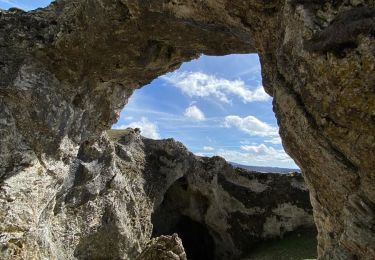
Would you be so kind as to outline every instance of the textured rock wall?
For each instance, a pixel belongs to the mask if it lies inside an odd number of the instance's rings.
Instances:
[[[190,180],[189,190],[179,194],[177,208],[170,207],[169,212],[155,213],[167,220],[174,218],[176,214],[183,214],[196,219],[209,227],[222,250],[217,252],[217,259],[229,259],[239,255],[254,242],[276,237],[287,231],[292,231],[300,227],[313,227],[312,211],[307,192],[301,177],[262,175],[235,170],[221,158],[200,158],[193,155],[181,144],[171,139],[159,141],[144,139],[135,131],[129,129],[121,132],[111,131],[112,143],[105,134],[94,144],[82,146],[64,181],[57,187],[46,189],[51,194],[44,208],[38,208],[40,201],[29,200],[35,196],[31,191],[23,190],[24,197],[19,190],[4,189],[3,194],[8,196],[8,204],[1,211],[4,222],[1,223],[1,259],[113,259],[145,259],[174,253],[183,259],[183,250],[177,237],[161,237],[149,242],[153,228],[163,230],[165,222],[152,221],[152,214],[164,204],[170,202],[168,190],[181,188],[178,181],[185,177]],[[200,196],[188,196],[188,192],[192,189],[202,192]],[[241,178],[251,186],[237,186]],[[33,185],[42,181],[31,179]],[[264,192],[275,192],[273,197]],[[19,183],[17,187],[22,188],[24,183]],[[191,205],[187,206],[184,202],[191,201]],[[200,207],[207,202],[207,208]],[[235,192],[239,189],[243,194]],[[283,180],[277,185],[278,179]],[[265,201],[260,202],[262,196]],[[262,190],[257,189],[258,184]],[[24,199],[24,204],[19,202]]]
[[[0,182],[0,222],[1,238],[15,255],[31,250],[37,258],[47,255],[58,255],[61,251],[49,252],[46,245],[54,240],[45,240],[52,224],[49,220],[52,208],[71,191],[82,195],[81,199],[65,200],[72,205],[72,217],[76,206],[94,196],[101,197],[105,188],[102,184],[110,182],[113,173],[107,169],[111,163],[107,149],[115,149],[105,138],[98,142],[100,134],[116,120],[119,112],[134,89],[140,87],[159,75],[177,68],[181,62],[197,57],[201,53],[220,55],[231,53],[258,52],[261,59],[264,88],[275,98],[273,104],[285,148],[301,167],[311,195],[315,219],[319,233],[319,257],[329,259],[371,259],[375,257],[375,236],[373,231],[375,211],[375,165],[373,161],[375,154],[375,88],[375,49],[374,38],[375,2],[371,0],[342,0],[338,1],[296,0],[249,1],[231,0],[214,1],[162,0],[148,1],[126,0],[59,0],[47,8],[26,13],[16,9],[0,12]],[[85,176],[94,183],[90,187],[83,188],[77,176]],[[116,194],[121,202],[138,199],[121,191]],[[123,212],[139,217],[144,207],[134,207]],[[91,166],[99,174],[101,181],[87,173]],[[54,236],[64,233],[63,223],[59,223]],[[88,226],[81,226],[87,235],[92,233]],[[85,217],[77,214],[78,227]],[[97,231],[105,234],[108,230],[98,230],[99,224],[94,223]],[[65,227],[77,227],[71,223]],[[123,182],[129,182],[126,175]],[[106,221],[111,222],[110,214]]]
[[[295,5],[287,5],[281,10],[284,18],[282,23],[283,33],[273,54],[269,56],[262,55],[264,81],[267,89],[272,86],[274,110],[277,116],[280,127],[280,133],[286,150],[297,162],[301,167],[311,194],[311,198],[315,213],[315,219],[319,232],[318,240],[319,257],[326,259],[375,259],[375,235],[372,227],[375,222],[375,165],[372,159],[375,155],[375,123],[374,119],[375,81],[375,41],[374,37],[375,27],[375,16],[374,1],[333,1],[323,4],[319,1],[313,1],[300,4],[296,1]]]
[[[307,189],[301,175],[273,174],[266,174],[246,171],[239,168],[234,168],[219,157],[200,158],[194,162],[185,175],[179,179],[168,189],[160,206],[157,206],[152,218],[152,222],[154,226],[154,236],[177,232],[183,241],[187,255],[192,252],[196,255],[195,259],[237,259],[249,252],[263,240],[278,238],[289,232],[304,228],[315,229],[312,214],[312,210]],[[194,229],[194,223],[199,223],[206,229],[208,234],[201,232],[199,226]],[[159,157],[157,165],[165,164],[163,157]],[[160,167],[160,175],[164,175],[165,167]],[[202,245],[201,256],[197,252]],[[190,243],[185,244],[185,240],[191,239]],[[155,154],[161,154],[156,150]]]
[[[143,260],[152,260],[159,259],[166,260],[170,259],[177,260],[187,260],[186,255],[181,241],[175,233],[174,235],[170,236],[161,236],[157,238],[152,239],[146,246],[142,253],[136,259]]]

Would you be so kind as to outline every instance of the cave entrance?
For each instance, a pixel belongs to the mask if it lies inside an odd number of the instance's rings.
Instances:
[[[152,216],[153,230],[153,237],[157,237],[161,235],[170,235],[174,233],[177,233],[181,239],[186,253],[189,260],[199,260],[203,259],[207,260],[211,260],[215,259],[215,241],[209,229],[204,223],[204,216],[207,212],[208,204],[205,197],[199,193],[191,191],[188,187],[187,180],[183,177],[176,181],[167,191],[161,204],[155,211]],[[194,220],[187,214],[194,212],[196,220]]]
[[[193,61],[183,63],[179,69],[155,79],[152,83],[141,88],[134,93],[122,112],[119,120],[113,127],[114,129],[139,128],[143,136],[153,139],[173,138],[183,143],[189,150],[198,155],[211,157],[217,154],[230,162],[246,166],[273,167],[273,169],[259,168],[251,169],[256,171],[275,172],[281,170],[278,168],[286,168],[286,172],[294,171],[298,168],[294,162],[284,151],[278,131],[278,125],[272,107],[272,98],[263,90],[260,61],[257,54],[234,54],[223,56],[208,56],[204,55]]]
[[[207,228],[202,224],[193,220],[186,216],[181,216],[176,226],[171,228],[171,234],[177,233],[181,239],[186,252],[188,260],[203,260],[201,259],[209,260],[213,260],[214,258],[215,247],[213,238],[211,236]]]

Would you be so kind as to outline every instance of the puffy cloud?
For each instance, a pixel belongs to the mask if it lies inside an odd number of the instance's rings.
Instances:
[[[156,124],[149,121],[146,117],[142,117],[140,121],[133,122],[127,125],[121,125],[115,128],[118,129],[125,129],[129,127],[134,128],[138,128],[141,130],[141,134],[146,137],[148,138],[155,139],[160,139],[160,136],[158,132],[158,128]]]
[[[187,107],[184,114],[186,117],[195,121],[203,121],[205,120],[205,116],[204,113],[196,106],[194,105]]]
[[[184,93],[191,97],[214,97],[225,103],[230,103],[229,95],[234,95],[241,99],[245,103],[260,101],[265,101],[270,98],[261,85],[254,90],[250,90],[248,86],[241,80],[229,80],[200,72],[175,72],[164,76],[162,78],[173,85],[178,88]]]
[[[205,151],[209,151],[207,152],[213,151],[216,149],[210,146],[204,146],[203,149]]]
[[[278,150],[272,147],[266,146],[265,144],[261,144],[259,145],[246,145],[239,147],[244,151],[249,152],[254,155],[264,156],[268,156],[273,158],[277,160],[281,160],[290,159],[290,158],[282,149],[278,149]]]
[[[217,154],[223,157],[229,161],[241,163],[249,165],[259,165],[259,164],[271,166],[274,165],[293,165],[294,163],[292,159],[287,155],[283,149],[276,149],[272,147],[266,146],[267,145],[263,144],[258,145],[249,145],[241,146],[241,151],[235,150],[230,150],[220,149]]]
[[[277,137],[278,135],[278,128],[270,126],[270,125],[260,120],[253,116],[249,116],[242,118],[238,116],[234,115],[229,115],[231,116],[226,116],[224,120],[224,126],[229,128],[230,127],[236,127],[242,131],[251,135],[260,136],[273,136]]]
[[[278,144],[282,144],[281,138],[279,137],[274,137],[274,138],[267,140],[264,141],[267,143]]]
[[[124,118],[124,119],[129,121],[134,119],[134,117],[132,116],[127,116],[125,117]]]

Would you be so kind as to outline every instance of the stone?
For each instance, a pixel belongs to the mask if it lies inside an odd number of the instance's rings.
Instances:
[[[261,61],[264,88],[273,98],[273,108],[277,118],[284,147],[301,168],[309,190],[318,232],[318,251],[320,259],[375,259],[375,236],[373,228],[375,221],[375,122],[375,42],[374,38],[375,4],[373,0],[339,1],[278,0],[266,1],[251,0],[196,1],[180,0],[176,1],[96,0],[85,1],[57,0],[48,7],[30,12],[14,9],[0,11],[0,225],[3,258],[84,258],[89,251],[95,252],[96,244],[86,244],[81,238],[92,241],[99,237],[109,237],[103,242],[120,241],[117,249],[106,252],[111,257],[136,257],[152,235],[149,217],[152,203],[162,202],[151,189],[146,191],[156,197],[145,200],[139,194],[144,192],[143,164],[142,152],[128,153],[109,140],[103,132],[111,127],[134,90],[146,84],[158,76],[178,68],[182,62],[198,57],[201,53],[216,55],[235,53],[258,53]],[[116,148],[121,155],[124,169],[120,171],[114,170]],[[66,242],[56,247],[56,242],[65,237]],[[134,149],[141,151],[141,147],[134,143]],[[162,181],[171,184],[176,180]]]
[[[112,130],[105,134],[95,143],[82,145],[69,173],[52,198],[44,209],[32,208],[26,203],[38,203],[39,201],[27,201],[26,194],[33,195],[33,191],[25,191],[25,196],[16,195],[17,190],[4,189],[9,204],[18,203],[14,208],[3,208],[3,213],[9,213],[2,222],[1,255],[3,259],[23,258],[74,259],[166,259],[184,259],[182,243],[177,236],[162,236],[178,232],[188,241],[185,231],[174,230],[179,221],[185,218],[191,221],[182,227],[189,229],[194,221],[201,224],[212,243],[211,251],[206,248],[202,249],[217,259],[230,259],[243,254],[257,241],[278,237],[303,227],[314,227],[311,204],[301,176],[274,174],[260,174],[234,168],[219,157],[207,158],[194,156],[181,144],[172,139],[158,140],[143,138],[138,129]],[[194,240],[200,241],[199,233],[193,233]],[[191,250],[186,253],[202,253],[197,249]],[[150,241],[151,235],[159,237]],[[22,230],[34,225],[34,229]],[[39,179],[30,179],[39,184]],[[52,188],[46,190],[52,193]]]
[[[157,238],[153,238],[146,246],[146,247],[138,257],[137,259],[142,260],[153,260],[157,259],[164,260],[187,260],[182,243],[181,239],[177,235],[176,233],[171,236],[161,236]]]
[[[33,179],[29,177],[30,172],[22,173],[15,178],[19,181],[29,179],[37,189],[20,191],[24,186],[20,183],[12,183],[13,178],[7,179],[2,187],[2,195],[5,200],[2,209],[1,258],[6,259],[20,258],[77,259],[139,259],[158,256],[162,259],[183,259],[179,237],[162,237],[171,234],[175,227],[170,220],[178,221],[185,216],[202,224],[209,237],[214,236],[211,255],[217,259],[231,259],[242,254],[256,241],[278,237],[302,227],[314,227],[309,197],[301,176],[294,176],[275,174],[257,174],[234,168],[219,157],[207,158],[198,157],[189,152],[182,144],[171,139],[163,140],[154,140],[141,137],[139,129],[128,129],[124,130],[112,130],[102,135],[97,142],[82,145],[68,175],[58,188],[45,186],[49,180],[42,171],[43,166],[37,165],[31,169],[37,173]],[[45,208],[30,207],[30,203],[35,206],[44,201],[30,201],[27,196],[37,197],[42,186],[49,194],[57,193],[46,202]],[[250,229],[254,231],[249,241],[243,237]],[[149,243],[152,234],[160,236]],[[190,182],[181,186],[183,180]],[[19,189],[10,189],[11,185]]]
[[[308,192],[301,175],[250,172],[240,168],[234,168],[220,157],[207,158],[203,157],[197,157],[183,176],[174,182],[164,194],[162,202],[152,214],[152,221],[154,228],[153,235],[157,236],[177,232],[182,240],[188,257],[193,255],[192,259],[238,259],[250,252],[262,241],[282,238],[284,234],[295,232],[302,229],[315,229]],[[168,170],[161,168],[161,175],[166,175],[171,171],[169,165]],[[147,140],[147,142],[157,143],[160,141]],[[164,165],[159,157],[160,162],[155,165]]]

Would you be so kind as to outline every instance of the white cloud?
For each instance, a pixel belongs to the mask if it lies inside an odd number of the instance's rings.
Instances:
[[[195,121],[203,121],[205,120],[205,116],[204,114],[197,106],[193,105],[186,108],[184,115],[186,115],[184,116]]]
[[[242,150],[250,153],[253,155],[261,156],[265,156],[270,157],[276,160],[286,160],[290,159],[288,155],[281,149],[278,150],[272,147],[266,146],[265,144],[261,144],[259,145],[245,145],[240,147],[241,149]]]
[[[128,116],[124,117],[125,120],[129,120],[129,121],[134,119],[134,117],[132,116]]]
[[[278,135],[278,128],[270,126],[270,125],[260,120],[253,116],[249,116],[242,118],[238,116],[234,115],[229,115],[231,116],[226,116],[224,120],[224,126],[229,128],[230,127],[236,127],[242,131],[251,135],[260,136],[272,136],[277,137]]]
[[[251,145],[241,146],[242,151],[221,149],[218,151],[218,155],[223,156],[226,160],[234,162],[241,163],[249,165],[266,165],[270,166],[275,165],[280,166],[284,165],[289,167],[294,165],[294,161],[287,155],[283,149],[276,149],[272,147],[266,146],[264,143],[259,145]]]
[[[4,0],[0,0],[0,3],[3,3],[11,5],[16,7],[21,5],[18,3],[17,2],[17,1]]]
[[[203,149],[205,151],[213,151],[216,149],[210,146],[204,146]]]
[[[274,137],[274,138],[267,140],[264,141],[267,143],[278,144],[282,144],[281,138],[279,137]]]
[[[131,124],[125,125],[121,125],[117,127],[114,128],[119,129],[125,129],[129,127],[134,128],[138,128],[141,130],[141,134],[145,137],[153,139],[160,139],[160,136],[158,132],[158,128],[156,124],[149,121],[146,117],[142,117],[140,121],[129,123]]]
[[[200,72],[175,72],[161,77],[172,84],[190,97],[214,97],[225,103],[230,103],[229,95],[233,95],[239,97],[245,103],[260,101],[265,101],[270,98],[261,85],[254,90],[250,90],[243,80],[229,80]]]

